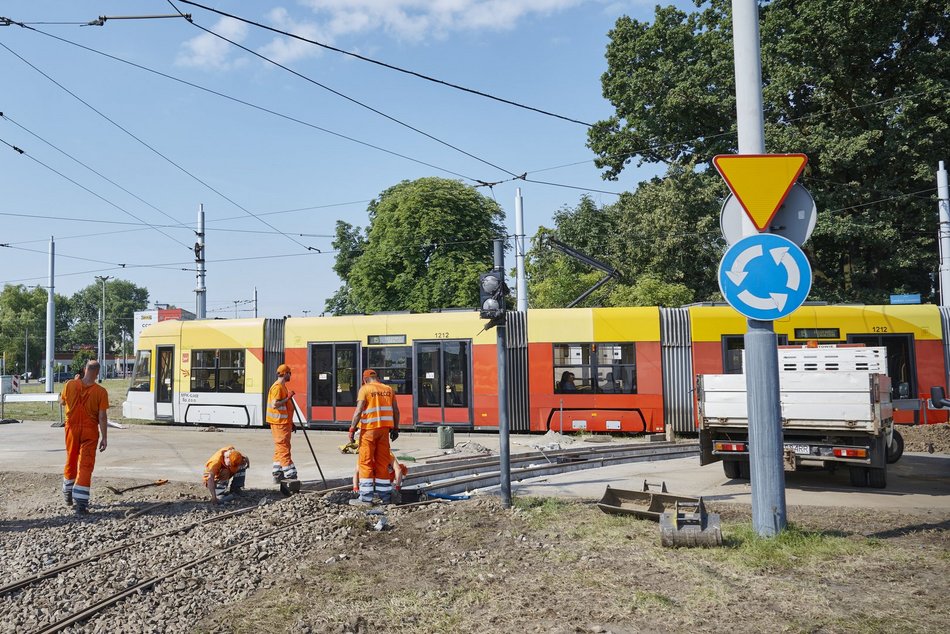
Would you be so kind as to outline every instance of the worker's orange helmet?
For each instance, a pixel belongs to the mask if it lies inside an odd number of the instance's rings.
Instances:
[[[293,372],[290,366],[286,364],[280,364],[275,372],[279,375]]]
[[[236,471],[242,467],[246,459],[238,450],[235,449],[226,454],[228,466],[232,471]]]

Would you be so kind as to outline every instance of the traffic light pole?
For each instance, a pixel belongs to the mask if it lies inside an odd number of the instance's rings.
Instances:
[[[512,503],[510,463],[510,454],[509,439],[510,433],[508,413],[507,378],[507,356],[506,323],[504,315],[496,322],[498,379],[498,392],[500,480],[502,500],[504,508],[510,508]],[[494,267],[504,280],[504,241],[497,238],[494,242]]]

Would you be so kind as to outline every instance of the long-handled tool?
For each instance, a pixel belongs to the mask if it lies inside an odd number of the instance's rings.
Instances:
[[[321,477],[324,489],[328,488],[328,486],[312,445],[307,434],[306,427],[306,422],[302,412],[293,397],[291,397],[295,411],[301,423],[300,429],[302,430]]]
[[[155,486],[161,486],[168,483],[168,480],[164,479],[160,479],[150,483],[138,485],[133,486],[121,489],[110,486],[105,487],[117,494],[122,494],[125,492],[137,489],[150,487]]]

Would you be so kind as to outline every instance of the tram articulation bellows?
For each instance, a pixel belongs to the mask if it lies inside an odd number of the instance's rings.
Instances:
[[[719,513],[707,513],[701,496],[696,502],[687,502],[679,501],[675,503],[672,511],[662,513],[660,520],[661,545],[665,547],[714,547],[722,545],[722,538]]]

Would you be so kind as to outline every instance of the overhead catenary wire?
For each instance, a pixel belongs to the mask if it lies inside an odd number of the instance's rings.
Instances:
[[[239,104],[331,135],[373,149],[473,182],[479,182],[477,179],[435,164],[428,162],[332,130],[245,100],[157,70],[143,65],[37,29],[28,29],[34,32],[64,43],[153,74]]]
[[[257,22],[237,15],[229,13],[188,0],[177,0],[183,3],[190,5],[275,33],[373,64],[427,81],[496,101],[505,104],[587,127],[592,127],[592,124],[570,117],[527,105],[481,91],[443,80],[356,53],[335,47],[331,45]],[[169,0],[169,4],[175,5]]]
[[[162,230],[136,216],[136,215],[85,186],[21,149],[14,146],[1,139],[0,140],[5,144],[13,148],[19,154],[26,157],[56,174],[111,206],[137,220],[141,223],[147,225],[166,237],[184,247],[190,249],[188,245],[162,231]]]
[[[27,133],[86,169],[90,171],[139,201],[165,216],[178,224],[183,224],[180,220],[145,200],[92,167],[67,152],[63,150],[13,119],[6,113],[0,111],[0,118],[8,121]]]
[[[341,98],[425,137],[477,161],[513,176],[517,175],[513,172],[456,146],[386,113],[317,81],[285,65],[199,24],[193,21],[189,21],[197,28],[271,64]]]
[[[119,129],[155,154],[200,184],[252,217],[256,218],[265,225],[283,235],[302,248],[309,250],[313,248],[282,232],[265,220],[258,218],[251,212],[229,197],[186,169],[182,166],[168,157],[96,108],[42,70],[24,58],[0,41],[0,46],[5,49],[48,80],[111,124]]]
[[[529,172],[520,174],[512,174],[511,178],[490,182],[475,178],[441,166],[371,143],[329,129],[248,101],[154,69],[38,29],[28,27],[28,30],[61,42],[179,83],[245,106],[337,137],[382,152],[443,172],[474,183],[476,187],[488,187],[516,180],[525,180]],[[562,187],[584,191],[619,195],[615,192],[538,180],[532,182],[545,186]],[[593,162],[592,159],[574,164]]]

